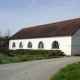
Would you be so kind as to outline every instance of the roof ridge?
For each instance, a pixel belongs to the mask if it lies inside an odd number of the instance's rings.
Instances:
[[[47,23],[43,24],[34,26],[23,28],[22,29],[34,28],[35,27],[46,26],[47,25],[60,23],[65,22],[76,20],[80,19],[80,18],[73,18],[75,19],[71,19],[60,21],[49,23],[45,24]]]

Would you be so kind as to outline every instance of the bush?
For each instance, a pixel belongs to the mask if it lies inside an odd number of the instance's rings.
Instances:
[[[14,56],[18,56],[22,55],[20,56],[25,55],[43,55],[41,56],[48,58],[46,57],[57,56],[63,56],[64,55],[62,51],[58,50],[21,50],[17,49],[19,50],[5,50],[4,53],[6,55],[14,57]]]
[[[64,55],[62,51],[58,50],[21,50],[17,49],[19,50],[3,50],[2,54],[0,56],[0,64],[5,63],[18,62],[28,61],[35,60],[45,59],[57,57],[62,56]]]

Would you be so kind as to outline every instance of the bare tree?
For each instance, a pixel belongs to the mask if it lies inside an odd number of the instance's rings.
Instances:
[[[1,33],[1,29],[0,32],[0,38],[2,36]]]
[[[5,32],[5,35],[4,36],[10,37],[11,36],[10,31],[8,28]]]

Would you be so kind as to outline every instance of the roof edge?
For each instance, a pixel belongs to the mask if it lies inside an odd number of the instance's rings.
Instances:
[[[37,37],[29,38],[25,38],[13,39],[8,39],[11,40],[15,40],[26,39],[32,39],[43,38],[47,38],[58,37],[65,37],[69,36],[70,37],[72,35],[66,35],[60,36],[62,35],[58,36],[51,36],[41,37]]]
[[[65,20],[57,21],[49,23],[45,23],[40,25],[36,25],[28,27],[26,28],[32,28],[36,27],[45,26],[50,24],[54,24],[64,22],[75,20],[80,19],[80,18],[72,18],[74,19],[69,19]],[[21,29],[27,29],[25,28],[27,27],[23,28]]]
[[[80,24],[70,35],[71,36],[80,28]]]

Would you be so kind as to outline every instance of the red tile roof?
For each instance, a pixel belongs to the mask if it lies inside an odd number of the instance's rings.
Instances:
[[[60,22],[53,23],[42,25],[32,27],[28,28],[24,28],[22,29],[18,32],[12,36],[11,35],[10,39],[23,39],[36,38],[50,37],[59,36],[72,36],[77,30],[78,29],[80,28],[80,18],[76,19],[74,19]]]

